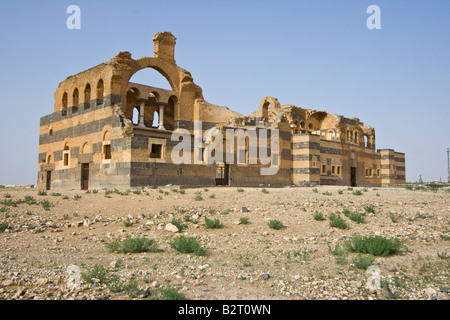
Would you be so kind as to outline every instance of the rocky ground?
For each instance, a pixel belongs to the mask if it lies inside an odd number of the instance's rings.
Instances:
[[[68,300],[105,299],[113,300],[182,298],[192,300],[241,299],[260,300],[325,299],[432,299],[443,300],[449,298],[450,193],[448,187],[437,190],[408,190],[404,188],[355,188],[323,186],[315,188],[242,188],[228,187],[201,189],[186,189],[183,194],[176,186],[153,189],[71,191],[62,192],[48,191],[46,195],[39,194],[36,189],[20,187],[0,188],[0,299]],[[365,268],[358,268],[354,260],[358,255],[345,249],[331,253],[355,235],[375,235],[390,239],[400,239],[404,245],[400,254],[382,257],[377,256],[372,264],[379,268],[381,284],[379,289],[366,285],[370,275]],[[131,237],[154,239],[158,246],[157,252],[133,253],[119,253],[108,251],[107,244]],[[180,235],[195,237],[207,253],[201,256],[179,253],[169,244]],[[365,212],[363,223],[358,223],[342,215],[349,228],[343,229],[330,226],[329,216],[345,209],[362,213],[370,206],[374,212]],[[224,225],[218,229],[205,228],[205,216],[219,221]],[[269,220],[279,220],[284,226],[277,230],[268,226]],[[185,226],[180,233],[171,223],[174,219]],[[79,279],[70,271],[78,268],[83,276]],[[313,218],[319,212],[323,214],[324,221]]]

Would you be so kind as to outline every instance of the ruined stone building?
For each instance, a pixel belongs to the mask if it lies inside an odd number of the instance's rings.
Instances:
[[[54,95],[55,99],[54,112],[40,119],[38,189],[51,189],[124,188],[173,184],[183,186],[208,186],[219,185],[240,186],[341,185],[373,187],[405,184],[405,155],[390,149],[375,150],[375,130],[358,119],[290,105],[281,105],[276,98],[266,97],[260,102],[259,109],[246,117],[227,108],[211,104],[204,100],[201,88],[195,84],[190,73],[177,65],[174,58],[175,38],[171,33],[161,32],[154,35],[154,56],[134,60],[129,52],[120,52],[110,60],[66,79],[60,83]],[[173,132],[182,129],[190,133],[192,158],[196,152],[195,143],[200,142],[200,156],[211,141],[194,141],[194,125],[197,121],[202,123],[202,132],[214,127],[223,132],[228,128],[249,130],[277,129],[279,133],[279,151],[273,160],[278,167],[275,175],[262,175],[260,169],[267,165],[248,161],[248,139],[243,146],[236,145],[234,151],[246,154],[244,162],[187,163],[177,164],[172,161],[171,152],[179,142],[171,139]],[[132,75],[145,68],[154,68],[166,78],[173,90],[167,90],[130,82]],[[133,112],[139,114],[138,118],[133,119]]]

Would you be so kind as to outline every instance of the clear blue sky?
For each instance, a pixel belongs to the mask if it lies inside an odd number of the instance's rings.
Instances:
[[[160,31],[171,31],[177,38],[175,57],[178,64],[192,73],[195,82],[202,87],[206,101],[246,114],[255,111],[264,96],[274,96],[283,104],[290,104],[355,117],[376,129],[376,149],[389,148],[406,153],[407,181],[417,181],[421,173],[423,180],[447,180],[447,149],[450,145],[450,0],[311,0],[307,1],[295,0],[264,1],[260,0],[122,1],[24,1],[0,0],[0,84],[1,100],[0,135],[0,184],[35,184],[37,178],[39,118],[53,112],[54,93],[59,83],[66,78],[110,59],[119,51],[130,51],[134,58],[153,55],[152,35]],[[81,30],[70,30],[66,27],[67,7],[76,3],[81,9]],[[368,30],[366,8],[373,3],[381,8],[381,30]],[[139,74],[131,80],[141,81]]]

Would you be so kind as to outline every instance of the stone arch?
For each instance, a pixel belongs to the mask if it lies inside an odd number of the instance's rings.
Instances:
[[[266,97],[262,99],[259,106],[259,116],[262,118],[268,118],[268,113],[269,105],[276,109],[280,109],[281,107],[280,103],[279,103],[277,98],[271,97]]]
[[[54,153],[50,152],[49,153],[47,156],[46,164],[50,164],[52,161],[52,154]]]
[[[89,143],[88,142],[84,142],[82,145],[82,147],[80,149],[80,154],[87,154],[92,153],[92,149]]]
[[[138,100],[140,96],[140,92],[137,88],[133,87],[129,89],[128,90],[126,96],[126,108],[125,112],[126,116],[129,120],[133,120],[133,116],[134,108],[138,106],[139,105],[137,101]]]

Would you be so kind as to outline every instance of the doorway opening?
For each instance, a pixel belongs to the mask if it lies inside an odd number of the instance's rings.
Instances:
[[[81,165],[81,189],[84,190],[88,190],[89,186],[89,164],[87,163]]]

